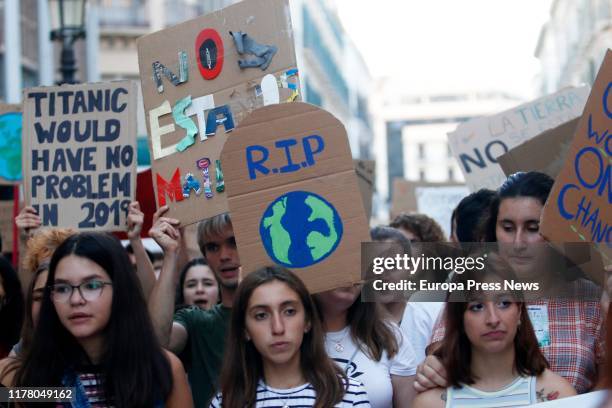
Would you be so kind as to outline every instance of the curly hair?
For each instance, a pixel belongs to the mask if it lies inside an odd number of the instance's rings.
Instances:
[[[395,218],[390,224],[390,227],[407,230],[418,236],[420,242],[445,242],[446,240],[444,232],[438,223],[430,217],[424,214],[408,214],[402,213]]]
[[[27,248],[22,263],[23,272],[29,276],[37,271],[42,262],[49,262],[56,248],[69,237],[76,234],[76,230],[68,228],[46,228],[39,231],[31,238],[27,242]],[[29,282],[29,278],[24,280],[22,275],[22,282]]]

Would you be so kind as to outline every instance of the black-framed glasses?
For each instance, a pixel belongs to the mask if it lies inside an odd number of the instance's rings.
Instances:
[[[106,285],[112,286],[112,282],[105,282],[97,279],[94,279],[83,282],[78,285],[73,285],[66,283],[58,283],[51,285],[51,297],[54,302],[67,303],[72,296],[75,289],[77,289],[82,298],[87,301],[93,301],[100,297]]]

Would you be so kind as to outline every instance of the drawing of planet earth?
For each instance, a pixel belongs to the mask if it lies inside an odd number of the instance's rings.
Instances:
[[[13,182],[22,180],[21,151],[22,113],[11,113],[0,114],[0,178]]]
[[[314,193],[303,191],[294,191],[282,195],[273,201],[268,207],[261,218],[260,227],[260,233],[265,249],[274,262],[290,268],[301,268],[313,265],[321,261],[334,252],[341,240],[343,232],[343,224],[336,209],[324,198]]]

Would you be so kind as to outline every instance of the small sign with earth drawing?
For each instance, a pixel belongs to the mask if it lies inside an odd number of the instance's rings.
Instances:
[[[290,269],[303,279],[310,291],[314,293],[355,283],[360,280],[360,243],[369,240],[368,225],[353,165],[347,136],[343,125],[331,114],[315,106],[297,102],[292,104],[274,105],[256,110],[240,124],[223,148],[221,161],[234,164],[225,170],[229,208],[244,272],[249,273],[262,266],[277,264]]]
[[[22,179],[21,152],[22,114],[20,105],[12,105],[0,104],[0,184],[14,184],[19,183]]]

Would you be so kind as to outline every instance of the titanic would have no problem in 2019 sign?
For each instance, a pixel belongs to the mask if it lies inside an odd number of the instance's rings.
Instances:
[[[119,230],[124,228],[128,205],[134,195],[136,158],[135,141],[135,85],[130,82],[116,82],[112,83],[62,87],[36,88],[26,93],[24,108],[24,139],[23,162],[27,163],[24,180],[27,203],[33,206],[42,217],[43,225],[95,229]]]

